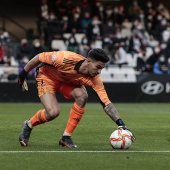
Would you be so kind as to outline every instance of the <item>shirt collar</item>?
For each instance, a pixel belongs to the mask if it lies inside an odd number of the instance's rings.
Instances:
[[[85,60],[81,60],[75,65],[74,70],[78,71],[80,67]]]

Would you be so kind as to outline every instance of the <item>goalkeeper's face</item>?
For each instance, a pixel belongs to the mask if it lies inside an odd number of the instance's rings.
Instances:
[[[90,60],[89,67],[88,68],[88,72],[91,78],[92,77],[93,77],[101,73],[101,70],[105,67],[105,63],[104,63],[100,61]]]

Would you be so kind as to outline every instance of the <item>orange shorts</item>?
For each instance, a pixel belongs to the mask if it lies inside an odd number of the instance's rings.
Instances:
[[[38,96],[40,97],[45,94],[49,93],[54,94],[56,94],[57,91],[61,93],[62,93],[63,96],[68,99],[72,98],[71,93],[74,88],[78,86],[74,85],[71,85],[67,83],[56,81],[56,80],[54,81],[50,79],[43,74],[41,74],[39,73],[36,78],[38,92]]]

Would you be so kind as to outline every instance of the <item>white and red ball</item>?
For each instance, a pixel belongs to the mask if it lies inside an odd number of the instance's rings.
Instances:
[[[115,149],[127,149],[131,146],[132,142],[131,136],[130,135],[128,131],[127,130],[119,129],[117,130],[115,130],[110,136],[110,142],[111,146]]]

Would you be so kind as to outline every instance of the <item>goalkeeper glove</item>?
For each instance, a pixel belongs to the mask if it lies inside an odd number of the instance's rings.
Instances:
[[[26,82],[26,78],[28,73],[23,69],[20,73],[18,77],[18,83],[22,91],[28,90],[28,87]]]
[[[132,142],[134,142],[136,139],[134,135],[132,133],[129,128],[128,129],[125,125],[123,126],[118,126],[117,130],[118,129],[122,129],[127,131],[131,137]]]

